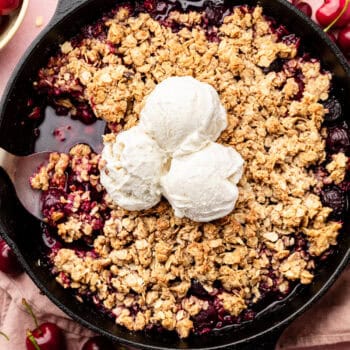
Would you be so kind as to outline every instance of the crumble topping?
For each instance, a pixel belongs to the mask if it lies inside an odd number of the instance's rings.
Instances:
[[[343,153],[341,152],[332,156],[332,160],[331,162],[327,164],[326,169],[329,173],[328,177],[327,182],[332,183],[333,181],[336,185],[340,183],[344,180],[346,172],[347,167],[348,157]]]
[[[106,24],[108,28],[107,40],[86,38],[75,48],[69,41],[61,46],[62,55],[53,58],[41,74],[54,76],[54,84],[70,91],[83,91],[83,99],[88,101],[96,116],[107,121],[112,131],[116,132],[136,125],[145,97],[166,77],[190,75],[213,86],[218,92],[228,114],[228,127],[217,142],[235,147],[246,162],[244,174],[239,184],[239,198],[234,211],[229,215],[214,222],[202,224],[175,217],[169,204],[164,200],[154,208],[140,212],[129,212],[116,206],[104,191],[99,182],[98,164],[101,159],[86,145],[76,145],[68,155],[53,153],[47,165],[31,178],[33,188],[49,192],[50,186],[64,190],[72,173],[74,181],[67,194],[58,197],[60,204],[44,215],[57,229],[58,234],[67,244],[82,238],[93,240],[94,251],[80,254],[67,246],[52,254],[57,279],[64,287],[76,289],[80,294],[94,293],[98,301],[115,315],[117,323],[131,330],[143,330],[150,324],[160,325],[168,330],[176,330],[181,337],[187,337],[193,329],[195,317],[212,306],[210,302],[190,293],[194,281],[198,281],[227,314],[235,317],[261,298],[263,290],[273,290],[285,295],[290,289],[290,280],[308,284],[313,280],[314,259],[334,244],[342,223],[326,220],[333,209],[323,206],[314,188],[321,185],[310,169],[326,160],[322,123],[326,110],[321,102],[328,98],[331,75],[322,71],[319,61],[298,58],[296,43],[281,43],[259,7],[250,12],[235,8],[218,29],[219,42],[208,41],[204,30],[200,26],[202,14],[195,12],[184,14],[172,12],[167,20],[181,24],[182,29],[176,33],[144,13],[130,18],[127,8],[122,8]],[[338,153],[327,166],[328,182],[338,183],[344,180],[347,158],[343,153]],[[268,67],[279,58],[285,61],[280,71],[269,71]],[[86,191],[80,184],[88,184]]]

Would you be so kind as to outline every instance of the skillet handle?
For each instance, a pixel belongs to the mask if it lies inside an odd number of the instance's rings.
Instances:
[[[57,22],[63,18],[67,13],[79,8],[83,3],[87,2],[87,0],[59,0],[57,6],[53,19],[56,23]]]

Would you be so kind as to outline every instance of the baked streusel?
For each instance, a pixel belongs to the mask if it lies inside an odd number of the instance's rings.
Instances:
[[[261,8],[236,7],[226,15],[221,23],[206,30],[206,13],[172,11],[165,20],[159,21],[147,13],[133,13],[129,7],[121,7],[101,24],[108,33],[62,44],[60,55],[51,59],[47,67],[41,70],[36,88],[47,93],[56,89],[56,96],[51,102],[57,107],[65,108],[75,115],[79,104],[88,103],[96,116],[107,121],[112,134],[136,125],[145,99],[158,83],[171,76],[192,76],[215,87],[227,111],[229,125],[217,142],[235,147],[245,160],[245,172],[239,184],[239,198],[235,209],[230,215],[210,223],[199,223],[175,217],[169,203],[164,200],[154,208],[140,212],[129,212],[114,205],[99,182],[99,156],[88,145],[78,144],[68,154],[52,153],[48,164],[31,178],[32,187],[43,191],[43,211],[47,221],[65,244],[62,248],[52,251],[51,256],[57,281],[82,296],[93,296],[94,301],[113,313],[117,323],[135,331],[155,326],[177,331],[180,337],[188,337],[192,330],[199,334],[255,316],[248,309],[270,292],[287,295],[293,281],[308,285],[314,278],[315,259],[334,245],[342,224],[339,216],[330,217],[332,209],[322,202],[320,195],[325,186],[337,186],[345,179],[348,158],[342,149],[327,158],[325,139],[328,133],[323,123],[329,97],[331,74],[322,70],[318,60],[298,56],[299,39],[289,33],[282,38],[263,14]],[[71,247],[70,243],[78,240],[94,244],[90,250],[81,251]]]

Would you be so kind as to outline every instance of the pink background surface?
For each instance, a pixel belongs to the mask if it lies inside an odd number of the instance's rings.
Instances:
[[[282,350],[302,349],[315,350],[350,350],[350,270],[348,269],[341,277],[324,298],[305,314],[297,320],[285,331],[280,340],[277,349]],[[50,321],[56,323],[65,331],[68,342],[68,350],[79,350],[85,341],[92,333],[71,321],[45,297],[41,295],[30,279],[25,274],[15,279],[10,278],[0,272],[0,329],[10,336],[11,340],[9,343],[0,336],[0,349],[13,350],[24,349],[25,329],[34,327],[32,321],[25,312],[21,304],[21,298],[25,297],[34,308],[36,313],[41,321]],[[11,73],[25,50],[42,29],[35,26],[35,20],[37,16],[44,16],[44,25],[48,23],[56,7],[57,0],[31,0],[25,20],[13,39],[0,53],[0,96],[1,96]]]

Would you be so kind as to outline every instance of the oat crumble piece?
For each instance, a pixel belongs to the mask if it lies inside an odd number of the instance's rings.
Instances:
[[[340,152],[332,156],[332,160],[331,162],[327,164],[326,169],[329,173],[329,177],[328,178],[330,182],[335,182],[333,183],[337,184],[341,183],[344,180],[346,172],[348,160],[348,158],[344,153]]]

